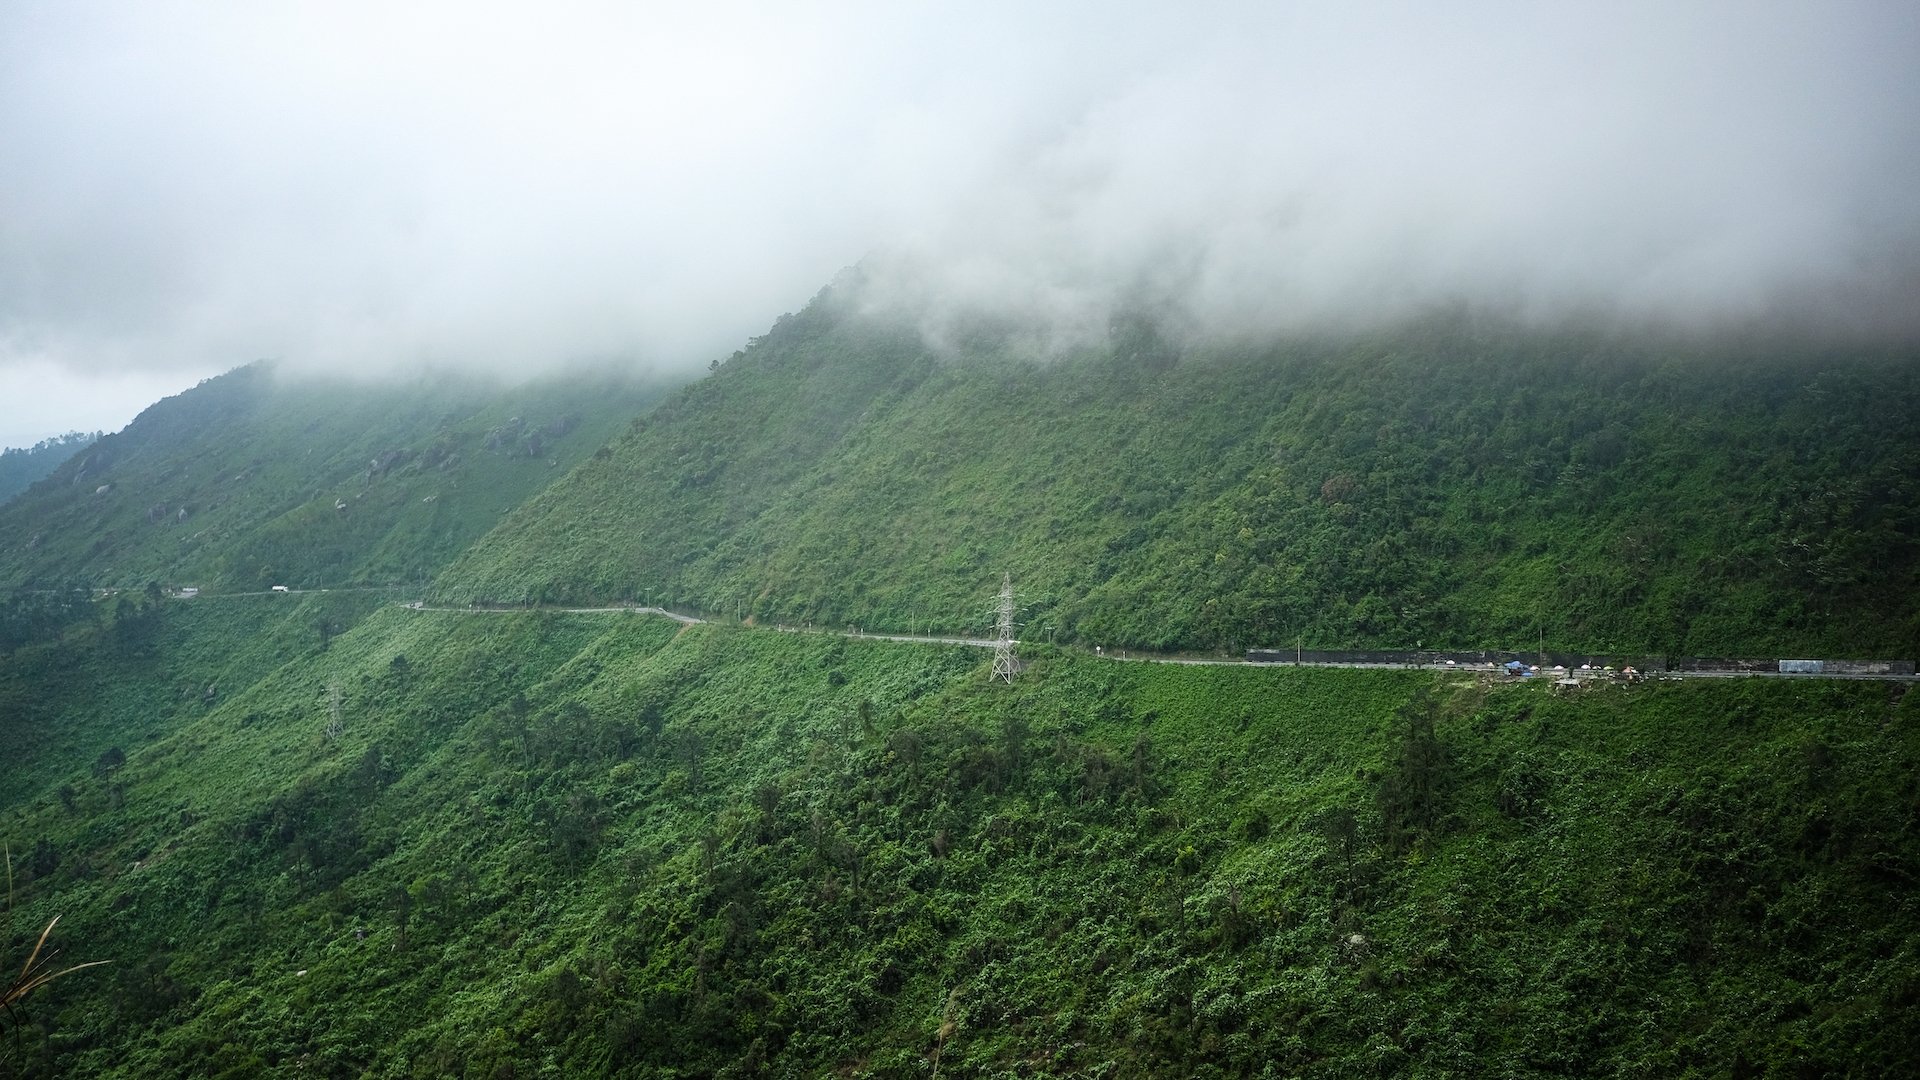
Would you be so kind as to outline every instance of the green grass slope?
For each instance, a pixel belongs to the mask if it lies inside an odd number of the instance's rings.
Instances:
[[[1728,655],[1914,656],[1920,641],[1920,364],[1913,355],[1812,352],[1770,343],[1666,345],[1570,331],[1549,334],[1442,319],[1367,336],[1182,356],[1147,325],[1117,326],[1111,346],[1039,365],[1009,355],[1011,336],[990,331],[936,354],[914,332],[861,319],[828,293],[654,413],[612,446],[506,519],[436,582],[443,599],[520,602],[652,599],[767,622],[980,630],[1003,569],[1014,574],[1028,639],[1232,652],[1260,645],[1553,648]]]
[[[509,389],[477,380],[437,376],[379,385],[282,376],[262,364],[228,373],[151,407],[122,432],[103,438],[0,509],[0,589],[63,584],[132,587],[151,582],[231,590],[423,580],[515,506],[604,443],[658,395],[658,385],[609,377],[555,379]]]
[[[1920,1052],[1920,919],[1910,888],[1920,870],[1920,700],[1900,685],[1755,681],[1605,687],[1557,698],[1545,687],[1406,673],[1128,664],[1042,649],[1014,686],[987,682],[984,652],[673,623],[644,616],[411,612],[389,607],[128,755],[121,767],[60,777],[72,794],[14,801],[0,818],[16,862],[15,953],[56,913],[63,962],[109,959],[30,998],[20,1044],[0,1064],[23,1075],[632,1076],[1023,1076],[1888,1074]]]

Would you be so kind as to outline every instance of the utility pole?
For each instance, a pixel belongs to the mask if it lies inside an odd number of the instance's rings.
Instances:
[[[1003,582],[999,598],[996,632],[995,656],[990,679],[1003,679],[1011,684],[1019,665],[1014,649],[1013,630],[1014,605],[1010,574],[1003,574]]]

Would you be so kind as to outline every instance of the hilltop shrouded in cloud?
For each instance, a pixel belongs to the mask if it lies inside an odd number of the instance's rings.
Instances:
[[[1145,297],[1202,328],[1235,332],[1351,324],[1463,301],[1542,321],[1572,314],[1708,327],[1788,314],[1826,332],[1911,335],[1920,270],[1919,12],[1907,3],[1152,5],[705,5],[679,10],[623,5],[234,5],[24,2],[0,15],[0,366],[200,374],[266,355],[296,366],[375,372],[428,362],[514,372],[583,360],[694,367],[729,350],[848,265],[866,258],[877,304],[939,314],[983,307],[1041,318],[1065,337],[1098,332],[1113,304]]]
[[[1527,321],[1596,317],[1692,329],[1764,320],[1801,322],[1816,333],[1911,334],[1920,297],[1920,157],[1907,115],[1920,86],[1887,48],[1916,45],[1916,17],[1858,7],[1696,6],[1683,15],[1619,6],[1579,13],[1538,5],[1475,6],[1270,18],[1250,28],[1217,22],[1169,45],[1150,68],[1111,85],[1051,134],[889,241],[905,300],[1054,313],[1057,322],[1098,329],[1115,298],[1142,297],[1185,315],[1199,328],[1232,331],[1335,327],[1403,316],[1437,303],[1485,306]]]

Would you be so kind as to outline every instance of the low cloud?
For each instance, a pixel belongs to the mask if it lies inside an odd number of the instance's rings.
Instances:
[[[266,355],[289,365],[373,373],[428,363],[525,373],[583,360],[694,370],[798,306],[842,267],[865,260],[870,306],[913,311],[931,330],[977,309],[1029,316],[1057,344],[1100,334],[1115,306],[1148,302],[1202,333],[1257,333],[1366,323],[1462,302],[1540,321],[1579,316],[1706,328],[1768,320],[1861,337],[1913,337],[1920,314],[1919,10],[1906,3],[1466,3],[1026,5],[716,4],[669,12],[582,1],[511,11],[492,5],[28,3],[0,11],[0,366],[45,362],[80,372],[204,372]]]
[[[1201,333],[1256,334],[1376,323],[1461,304],[1540,324],[1571,318],[1694,331],[1760,324],[1849,339],[1913,338],[1920,325],[1920,141],[1907,118],[1920,86],[1901,55],[1920,43],[1920,15],[1886,6],[1691,5],[1683,12],[1621,4],[1583,13],[1548,5],[1370,8],[1371,15],[1273,17],[1252,28],[1223,24],[1184,45],[1174,40],[1152,68],[1094,101],[1048,140],[925,217],[922,229],[889,238],[871,303],[916,312],[933,327],[975,311],[1026,312],[1068,338],[1100,333],[1115,305],[1146,303]]]

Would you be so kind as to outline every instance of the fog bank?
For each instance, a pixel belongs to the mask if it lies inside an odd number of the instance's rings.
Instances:
[[[1905,3],[1076,4],[709,4],[675,12],[577,0],[542,6],[23,2],[0,11],[0,367],[47,363],[75,373],[208,372],[263,356],[324,370],[374,373],[429,363],[520,373],[586,360],[693,370],[736,347],[848,265],[865,260],[874,307],[913,312],[931,329],[976,308],[1026,314],[1063,342],[1099,334],[1115,304],[1147,301],[1206,332],[1254,333],[1365,323],[1456,302],[1543,322],[1574,315],[1707,328],[1762,320],[1874,339],[1920,330],[1919,8]]]

